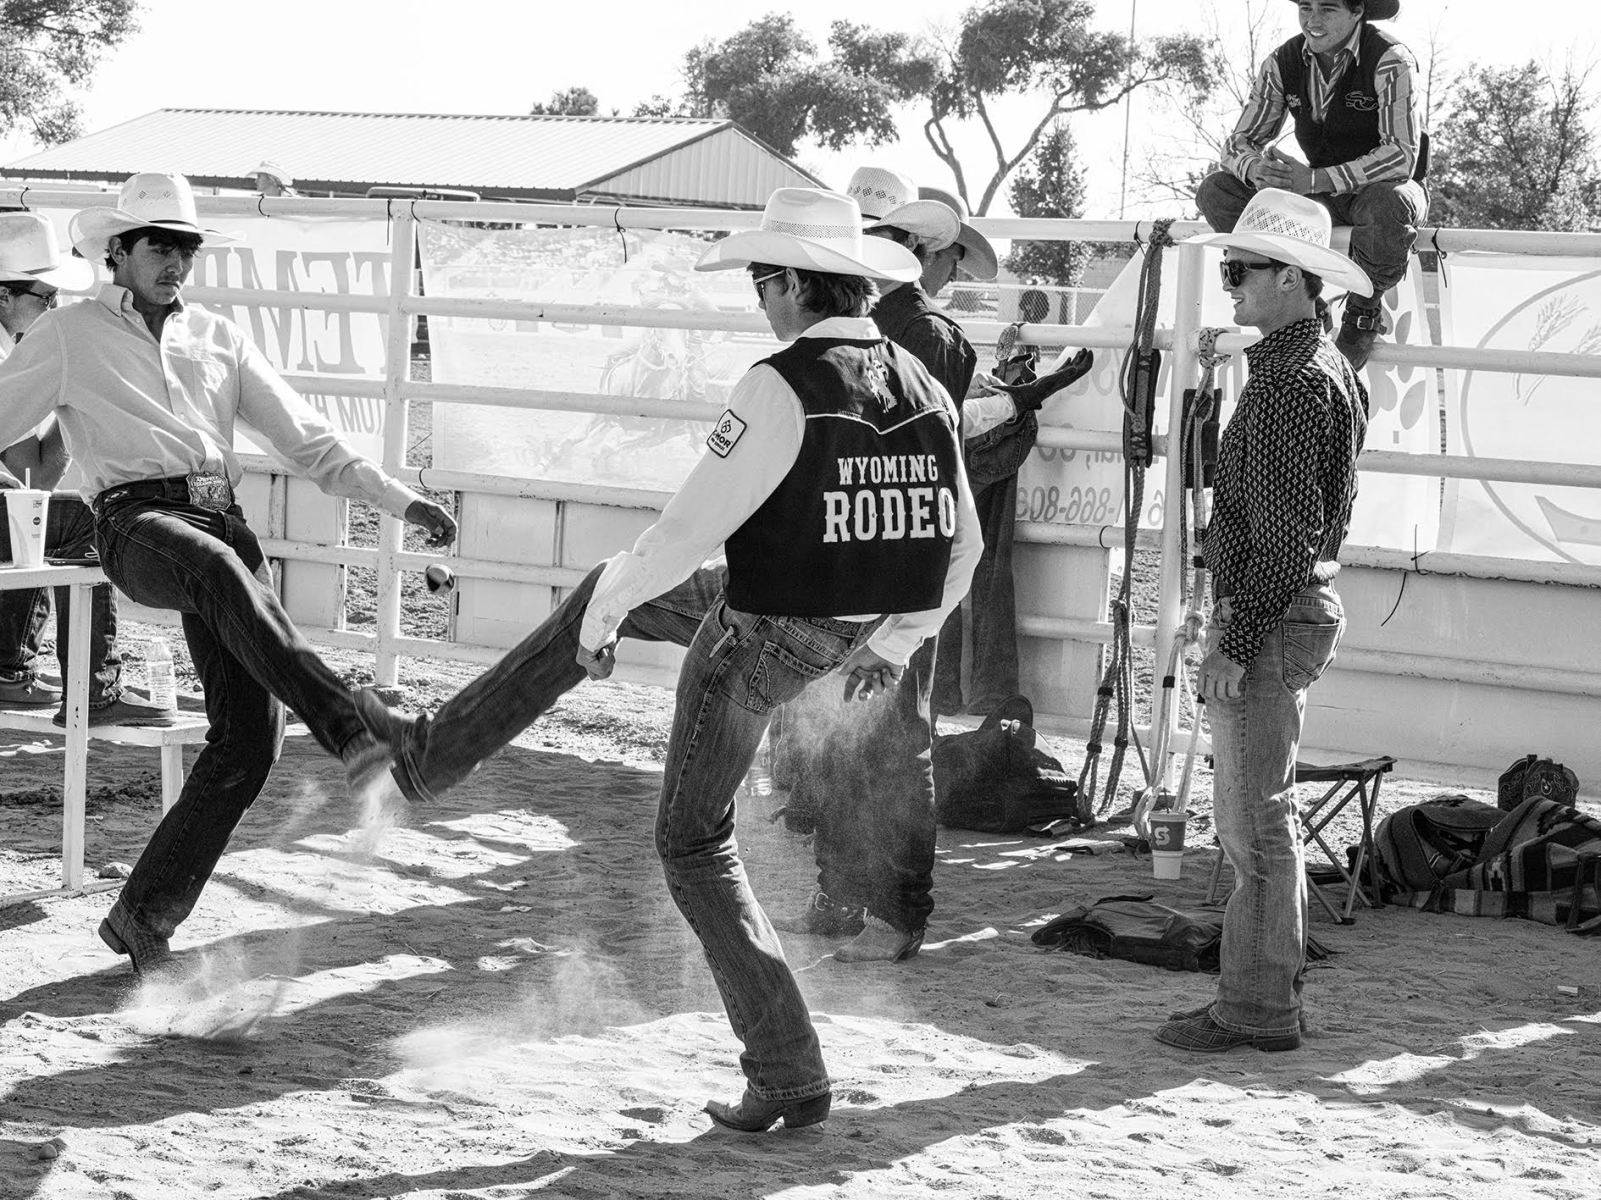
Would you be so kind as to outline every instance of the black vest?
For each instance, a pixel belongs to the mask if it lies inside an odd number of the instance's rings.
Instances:
[[[826,617],[914,612],[939,607],[956,526],[958,449],[954,424],[941,391],[915,357],[889,342],[803,337],[766,360],[796,393],[805,413],[805,428],[797,460],[772,494],[726,541],[728,603],[735,609],[759,614]]]
[[[1314,121],[1310,79],[1305,62],[1305,35],[1299,35],[1282,44],[1275,53],[1287,104],[1293,117],[1296,138],[1311,168],[1322,168],[1349,162],[1379,147],[1379,99],[1376,83],[1377,64],[1397,40],[1365,22],[1359,44],[1359,61],[1348,64],[1343,75],[1334,83],[1323,122]],[[1422,134],[1412,178],[1422,181],[1427,169],[1427,136]]]

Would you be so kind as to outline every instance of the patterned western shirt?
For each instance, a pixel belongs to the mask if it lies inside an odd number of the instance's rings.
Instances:
[[[1248,380],[1220,442],[1212,517],[1204,539],[1204,553],[1217,598],[1230,597],[1233,616],[1219,643],[1223,655],[1247,668],[1259,652],[1265,634],[1284,617],[1296,593],[1313,582],[1330,582],[1338,570],[1337,556],[1348,528],[1356,489],[1356,465],[1367,427],[1365,387],[1313,317],[1281,327],[1246,349]]]
[[[1355,160],[1313,171],[1313,191],[1320,193],[1343,194],[1377,182],[1404,182],[1412,177],[1420,146],[1420,129],[1413,90],[1414,60],[1406,47],[1397,43],[1388,48],[1376,66],[1375,84],[1379,95],[1379,146]],[[1222,167],[1247,183],[1250,168],[1263,157],[1283,127],[1289,111],[1276,51],[1262,63],[1251,95],[1236,126],[1222,148]],[[1317,119],[1326,113],[1334,84],[1340,79],[1349,63],[1358,58],[1364,22],[1357,22],[1349,41],[1336,52],[1333,66],[1326,73],[1314,52],[1304,47],[1304,58]]]

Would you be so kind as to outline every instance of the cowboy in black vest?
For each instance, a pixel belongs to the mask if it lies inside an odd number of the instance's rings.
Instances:
[[[1351,226],[1350,255],[1375,284],[1372,298],[1348,295],[1336,344],[1359,372],[1365,365],[1377,334],[1384,332],[1381,296],[1404,277],[1417,226],[1426,216],[1427,136],[1421,130],[1413,82],[1417,67],[1409,50],[1369,22],[1396,17],[1400,0],[1296,0],[1302,33],[1277,48],[1262,64],[1250,100],[1223,148],[1222,169],[1205,177],[1196,194],[1197,206],[1214,231],[1230,232],[1257,188],[1273,187],[1313,197],[1330,210],[1334,222]],[[1288,116],[1306,162],[1281,154],[1275,145]]]
[[[773,927],[750,891],[734,838],[734,799],[774,710],[832,671],[845,675],[844,696],[872,699],[895,685],[913,651],[935,632],[966,590],[982,544],[957,442],[957,414],[949,397],[914,357],[885,340],[867,316],[876,281],[909,282],[921,272],[915,256],[891,242],[863,237],[861,209],[847,196],[809,189],[780,189],[769,201],[759,229],[734,233],[707,251],[699,270],[747,268],[772,331],[790,346],[750,368],[707,439],[707,453],[635,546],[594,570],[538,629],[438,711],[411,724],[391,768],[406,798],[425,803],[507,743],[584,675],[609,676],[618,636],[687,644],[655,833],[671,894],[701,939],[743,1053],[747,1090],[739,1103],[707,1106],[716,1122],[745,1131],[816,1123],[829,1113],[830,1088],[815,1029]],[[373,692],[361,693],[364,719],[382,731],[398,724]],[[727,567],[703,565],[722,545]]]

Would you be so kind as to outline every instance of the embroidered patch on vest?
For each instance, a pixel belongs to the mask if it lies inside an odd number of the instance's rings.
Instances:
[[[1346,93],[1344,100],[1345,107],[1356,111],[1367,112],[1376,112],[1379,107],[1378,97],[1356,91]]]
[[[747,424],[726,408],[706,440],[708,449],[719,456],[726,458],[745,432]]]

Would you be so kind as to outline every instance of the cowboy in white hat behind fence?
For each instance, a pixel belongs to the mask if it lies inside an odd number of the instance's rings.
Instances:
[[[1172,1018],[1156,1033],[1159,1041],[1187,1050],[1213,1052],[1244,1046],[1286,1051],[1300,1045],[1307,902],[1299,821],[1292,786],[1306,692],[1332,661],[1345,621],[1333,583],[1356,492],[1356,464],[1366,430],[1367,395],[1356,370],[1323,332],[1325,281],[1366,297],[1372,285],[1360,268],[1329,247],[1330,214],[1314,200],[1277,189],[1262,189],[1247,205],[1233,231],[1191,240],[1225,248],[1221,271],[1237,325],[1259,328],[1263,338],[1247,349],[1248,379],[1220,442],[1213,508],[1202,546],[1216,597],[1196,689],[1207,705],[1215,760],[1214,813],[1219,840],[1237,880],[1226,907],[1216,1001]]]
[[[232,493],[242,471],[233,447],[236,421],[245,421],[279,453],[331,494],[362,500],[429,531],[436,546],[454,538],[455,520],[360,456],[273,370],[243,331],[231,322],[184,303],[181,291],[199,247],[231,238],[200,225],[191,188],[184,177],[146,172],[124,183],[115,208],[85,208],[70,222],[71,239],[86,259],[105,262],[113,277],[92,300],[60,310],[36,326],[0,368],[0,445],[10,445],[53,412],[93,510],[102,567],[115,586],[139,603],[178,612],[205,697],[211,730],[174,808],[163,817],[99,934],[141,972],[166,963],[174,929],[189,915],[236,825],[264,785],[282,740],[284,703],[291,704],[323,747],[344,760],[354,786],[387,758],[387,748],[364,725],[348,690],[294,627],[276,596],[264,556]]]
[[[57,304],[60,291],[82,293],[94,286],[94,269],[85,261],[61,255],[52,223],[38,213],[0,213],[0,360],[4,360],[15,343]],[[40,641],[51,603],[46,590],[8,589],[0,593],[0,704],[24,707],[58,707],[55,722],[65,725],[61,688],[41,680],[36,669]],[[173,723],[173,713],[149,704],[121,682],[121,656],[116,647],[117,613],[113,588],[104,584],[93,590],[89,659],[91,724],[156,725]],[[59,426],[52,414],[27,436],[0,453],[7,472],[14,479],[53,493],[69,465]],[[76,494],[56,491],[46,509],[45,554],[51,559],[85,559],[94,556],[92,513]],[[57,588],[57,658],[64,667],[69,650],[68,588]],[[0,551],[9,556],[9,534],[0,521]],[[0,487],[13,485],[0,477]]]
[[[1302,33],[1279,46],[1262,62],[1251,96],[1223,149],[1221,170],[1205,177],[1196,194],[1197,207],[1214,230],[1228,232],[1257,188],[1272,187],[1315,197],[1341,223],[1351,226],[1350,255],[1372,280],[1372,293],[1348,297],[1336,344],[1360,371],[1365,365],[1376,337],[1385,331],[1381,298],[1404,277],[1418,227],[1427,215],[1427,136],[1422,129],[1414,57],[1406,47],[1371,23],[1396,17],[1400,0],[1296,0]],[[1276,146],[1285,121],[1290,120],[1305,162],[1281,154]]]

